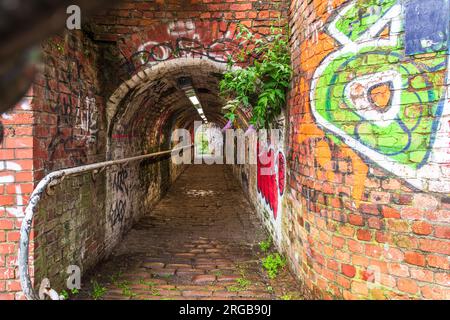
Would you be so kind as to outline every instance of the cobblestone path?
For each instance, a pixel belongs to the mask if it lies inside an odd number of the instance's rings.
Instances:
[[[125,237],[110,259],[98,267],[85,282],[84,287],[77,299],[91,299],[97,294],[102,299],[189,299],[301,299],[300,286],[286,269],[274,280],[269,280],[261,265],[261,260],[264,255],[259,248],[259,242],[268,237],[234,177],[229,166],[189,166],[149,216],[144,217]]]

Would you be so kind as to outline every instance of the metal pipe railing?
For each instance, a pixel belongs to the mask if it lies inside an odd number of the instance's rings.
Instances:
[[[50,187],[52,187],[61,182],[65,177],[77,175],[92,171],[103,169],[116,165],[128,164],[130,162],[140,161],[151,158],[156,158],[174,153],[194,146],[192,145],[187,146],[171,150],[133,157],[118,160],[114,160],[66,169],[53,172],[44,177],[38,184],[32,193],[27,207],[25,211],[25,216],[23,219],[20,232],[19,255],[18,263],[20,280],[22,289],[27,299],[32,300],[38,300],[40,299],[33,288],[30,277],[29,270],[29,240],[34,215],[37,209],[37,206],[45,191]]]

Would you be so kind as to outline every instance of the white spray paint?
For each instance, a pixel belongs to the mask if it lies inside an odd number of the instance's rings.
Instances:
[[[24,211],[23,206],[24,204],[22,190],[20,184],[16,184],[15,188],[16,192],[16,207],[7,207],[6,210],[8,213],[17,218],[24,218]],[[10,171],[14,171],[18,172],[22,170],[21,166],[14,162],[8,161],[0,161],[0,171],[5,170]],[[0,176],[0,185],[5,185],[15,183],[15,178],[12,174],[7,176]]]

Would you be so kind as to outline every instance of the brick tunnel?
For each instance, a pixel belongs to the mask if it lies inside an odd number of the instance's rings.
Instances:
[[[65,30],[42,41],[39,46],[40,57],[34,79],[23,98],[0,117],[5,134],[0,147],[0,299],[34,299],[44,279],[50,279],[51,288],[74,299],[450,299],[450,113],[448,83],[448,42],[450,10],[441,10],[449,2],[437,0],[425,7],[419,1],[267,0],[229,1],[119,0],[84,16],[82,30]],[[246,69],[252,63],[235,57],[244,45],[237,35],[242,24],[261,38],[270,38],[273,24],[290,25],[289,38],[293,75],[284,109],[276,121],[281,134],[270,146],[269,164],[206,163],[175,164],[169,152],[181,144],[190,161],[199,156],[191,147],[197,134],[197,123],[208,123],[220,137],[229,124],[221,111],[228,103],[220,93],[220,84],[231,58],[236,60],[236,69]],[[251,125],[252,110],[239,111],[232,127],[246,132]],[[286,261],[275,277],[271,277],[263,266],[269,255]],[[81,271],[81,290],[75,294],[67,288],[67,279]],[[174,139],[173,132],[184,132],[185,136]],[[268,165],[270,175],[260,174]]]

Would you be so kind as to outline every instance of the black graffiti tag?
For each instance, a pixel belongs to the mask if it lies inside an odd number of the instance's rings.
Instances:
[[[119,66],[120,78],[127,78],[140,70],[144,67],[151,67],[152,63],[170,60],[176,58],[189,56],[199,58],[206,58],[218,63],[227,63],[230,57],[244,49],[248,48],[249,44],[244,41],[236,41],[236,37],[229,35],[230,25],[228,25],[223,36],[208,43],[204,43],[196,39],[184,37],[180,37],[164,42],[154,43],[132,54],[129,58],[125,58],[125,62]],[[255,35],[264,39],[268,39],[267,35],[255,31]],[[258,59],[259,55],[254,54],[250,60]]]
[[[122,223],[124,219],[126,210],[126,204],[127,206],[126,200],[117,200],[114,206],[111,206],[111,213],[109,219],[112,226],[113,227],[118,223]]]
[[[116,198],[115,202],[112,206],[111,204],[109,220],[113,229],[118,224],[122,224],[124,220],[127,208],[127,198],[129,194],[129,187],[127,183],[128,176],[129,176],[128,172],[125,168],[121,168],[119,171],[114,174],[112,184],[113,189],[115,193]],[[124,197],[126,199],[120,199]]]
[[[126,181],[128,177],[128,172],[124,169],[123,168],[114,176],[113,183],[113,187],[116,192],[120,192],[126,195],[130,194],[129,193],[128,185],[127,185]]]

